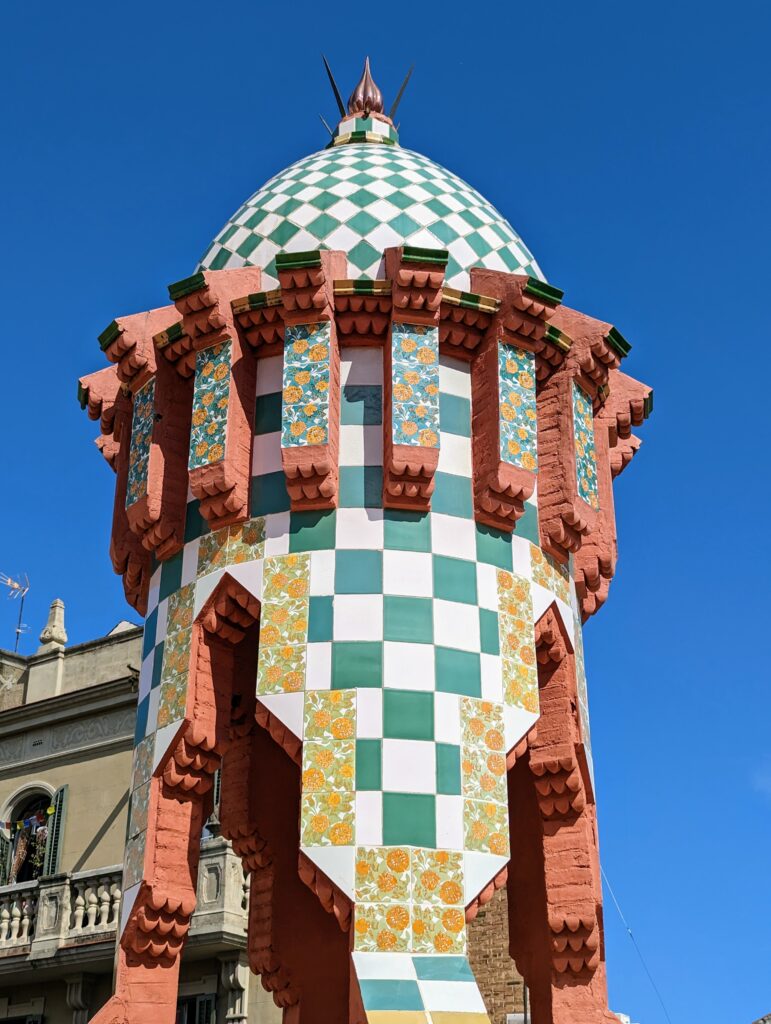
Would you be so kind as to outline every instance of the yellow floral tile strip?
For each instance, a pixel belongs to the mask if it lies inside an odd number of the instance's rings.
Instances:
[[[302,691],[305,685],[309,604],[310,557],[306,552],[265,558],[264,566],[257,690],[258,695]],[[250,541],[248,535],[228,539],[228,550],[235,559],[249,547]]]
[[[306,846],[350,846],[354,843],[355,827],[354,799],[355,772],[356,694],[354,690],[318,690],[306,692],[304,707],[304,734],[301,809],[301,843]]]
[[[538,714],[539,704],[531,590],[527,580],[504,570],[499,570],[497,574],[499,625],[499,638],[504,698],[505,703]]]
[[[461,765],[462,795],[468,799],[490,800],[505,804],[507,799],[505,751],[503,708],[500,704],[464,696],[461,700]]]
[[[418,848],[412,851],[413,951],[417,953],[466,953],[466,936],[464,906],[463,855],[459,852]]]
[[[245,523],[229,526],[205,535],[201,538],[198,555],[197,579],[211,572],[228,566],[262,558],[264,554],[265,522],[262,517],[252,519]]]
[[[231,345],[229,340],[200,351],[196,354],[196,368],[195,372],[189,459],[189,470],[220,461],[224,457],[225,449],[228,406],[229,402]]]
[[[160,694],[157,727],[161,728],[184,717],[187,699],[187,689],[192,631],[195,585],[191,583],[184,586],[168,598],[167,629],[164,644],[160,686]]]
[[[530,548],[533,582],[540,584],[569,605],[570,578],[568,566],[558,562],[551,556],[531,543]]]

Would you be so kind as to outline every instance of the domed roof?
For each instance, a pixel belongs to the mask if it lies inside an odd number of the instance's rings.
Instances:
[[[371,132],[358,131],[360,118],[345,137],[345,121],[338,128],[335,145],[297,161],[258,190],[225,225],[203,257],[198,269],[222,269],[248,265],[264,267],[263,288],[276,287],[275,255],[328,248],[347,252],[350,277],[380,277],[383,249],[404,244],[449,251],[446,280],[451,287],[469,289],[469,269],[474,266],[544,278],[534,258],[507,220],[472,187],[430,159],[394,144],[396,132],[388,130],[388,138],[374,138]],[[375,131],[386,131],[375,123]]]

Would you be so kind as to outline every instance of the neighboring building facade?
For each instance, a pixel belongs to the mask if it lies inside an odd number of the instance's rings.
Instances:
[[[128,821],[130,779],[143,629],[124,621],[98,640],[67,647],[61,602],[55,602],[37,653],[28,657],[0,650],[0,1021],[16,1024],[84,1024],[107,1000],[113,988],[113,969],[123,883],[123,857]],[[247,891],[241,865],[212,820],[202,839],[197,911],[194,916],[180,976],[178,1024],[275,1024],[282,1016],[246,964]]]
[[[617,558],[612,483],[640,447],[632,432],[651,412],[652,390],[619,370],[630,347],[614,326],[567,307],[506,220],[472,188],[422,155],[403,149],[367,67],[327,147],[276,175],[233,216],[191,276],[169,286],[170,305],[114,319],[98,339],[110,367],[80,379],[79,398],[102,429],[98,445],[116,474],[111,556],[131,605],[145,616],[115,988],[98,1024],[172,1024],[180,967],[199,888],[199,837],[218,797],[221,826],[249,875],[248,960],[291,1024],[484,1024],[517,989],[513,971],[506,972],[503,991],[485,991],[486,958],[468,937],[480,915],[507,922],[509,953],[527,983],[534,1024],[604,1024],[617,1019],[608,1011],[597,827],[582,628],[607,597]]]

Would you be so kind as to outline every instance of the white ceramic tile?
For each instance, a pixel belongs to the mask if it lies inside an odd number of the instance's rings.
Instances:
[[[314,864],[318,865],[330,880],[352,899],[354,894],[354,870],[355,850],[353,846],[336,847],[332,846],[303,847]]]
[[[260,695],[258,700],[290,730],[299,739],[303,738],[303,717],[304,695],[301,691],[296,693],[289,693],[266,695]]]
[[[431,553],[395,550],[384,550],[383,555],[383,590],[385,594],[405,596],[433,597],[433,569]]]
[[[498,608],[497,570],[495,566],[479,562],[476,567],[478,601],[480,607],[497,612]]]
[[[495,855],[473,851],[466,851],[464,855],[464,878],[465,900],[467,904],[479,894],[486,886],[502,869],[508,862],[508,857]]]
[[[476,560],[476,539],[475,524],[473,520],[468,520],[458,517],[435,513],[431,513],[432,551],[437,554],[443,554],[448,556]]]
[[[549,607],[554,603],[556,608],[556,600],[554,596],[550,591],[538,584],[534,583],[531,586],[531,591],[533,610],[533,621],[537,622]]]
[[[161,575],[161,566],[151,575],[148,594],[148,615],[158,606]]]
[[[529,580],[532,579],[532,570],[530,552],[530,542],[520,536],[519,538],[516,533],[512,535],[512,553],[513,573]]]
[[[381,738],[383,727],[382,690],[378,688],[359,688],[356,695],[356,738]]]
[[[251,471],[254,476],[282,471],[281,446],[281,432],[270,433],[255,435],[253,439]]]
[[[161,728],[156,731],[153,755],[153,772],[157,768],[161,761],[168,751],[171,745],[176,741],[180,728],[180,722],[176,722]],[[153,695],[160,694],[160,686],[152,692],[150,698],[152,704]]]
[[[361,425],[340,425],[339,432],[339,465],[344,466],[361,466],[366,464],[364,457],[364,440],[363,431]]]
[[[144,699],[150,692],[151,687],[154,663],[154,651],[151,651],[141,664],[138,685],[137,703]]]
[[[450,601],[435,599],[433,603],[434,627],[434,641],[436,645],[449,647],[461,650],[476,652],[480,651],[480,633],[479,614],[477,606]]]
[[[481,699],[499,702],[503,700],[503,689],[501,669],[501,656],[481,653],[480,657],[481,661]]]
[[[436,798],[436,835],[437,847],[441,849],[449,849],[462,850],[464,845],[463,826],[463,796],[438,794]]]
[[[435,647],[431,644],[420,644],[386,641],[383,648],[384,652],[383,683],[384,688],[427,691],[433,691],[435,683]]]
[[[183,548],[181,582],[183,586],[195,581],[196,577],[198,554],[200,539],[187,543]]]
[[[425,1008],[430,1012],[438,1012],[473,1013],[486,1014],[486,1010],[479,990],[475,982],[459,982],[427,981],[419,980],[418,985],[423,998]]]
[[[384,739],[382,755],[382,789],[387,792],[420,793],[436,793],[436,759],[434,742],[397,739]]]
[[[383,639],[383,596],[378,594],[354,595],[339,595],[334,596],[334,613],[333,636],[335,641],[350,641],[354,640],[377,641]]]
[[[438,471],[468,477],[472,476],[472,462],[471,439],[463,436],[442,431],[440,438],[440,445],[438,465]]]
[[[259,600],[262,592],[263,564],[263,559],[228,566],[226,570],[233,578],[244,586],[247,591]]]
[[[382,385],[383,377],[383,348],[363,348],[347,346],[343,346],[341,353],[341,385]]]
[[[354,962],[357,978],[361,980],[416,980],[416,974],[415,967],[410,954],[380,953],[367,953],[353,952],[352,957]]]
[[[461,738],[460,713],[460,697],[456,694],[436,692],[434,696],[434,723],[435,741],[456,744],[460,744]]]
[[[335,552],[330,549],[310,552],[310,595],[317,596],[330,595],[334,593],[335,560]]]
[[[338,508],[336,516],[336,544],[337,548],[358,549],[383,549],[383,509]]]
[[[538,715],[518,707],[505,705],[504,710],[504,720],[505,742],[507,752],[517,745],[538,719]]]
[[[289,553],[289,531],[290,515],[289,511],[271,514],[265,517],[265,557]]]
[[[120,904],[120,927],[121,935],[128,922],[137,896],[141,887],[141,881],[123,891]]]
[[[165,599],[158,604],[157,609],[156,631],[154,641],[156,645],[161,642],[165,638],[167,630],[168,612],[168,599]]]
[[[194,605],[194,617],[198,616],[201,610],[221,579],[225,571],[224,569],[218,569],[204,576],[196,582]]]
[[[331,689],[331,658],[332,646],[331,642],[316,642],[307,644],[306,653],[306,689]]]
[[[377,791],[370,792],[356,792],[355,801],[356,825],[356,845],[366,845],[377,846],[382,845],[382,793]]]
[[[279,392],[282,390],[283,362],[283,357],[279,355],[260,359],[257,364],[257,383],[256,392],[257,396]]]

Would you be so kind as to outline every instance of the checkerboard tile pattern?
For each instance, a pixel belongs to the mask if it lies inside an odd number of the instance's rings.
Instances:
[[[205,253],[197,269],[221,269],[248,265],[263,267],[263,287],[277,287],[275,255],[324,248],[347,252],[350,277],[379,277],[384,248],[406,244],[448,251],[447,282],[451,287],[469,288],[469,269],[474,266],[544,278],[536,261],[507,221],[473,188],[428,158],[399,146],[360,143],[332,148],[303,158],[268,181],[230,219]]]

